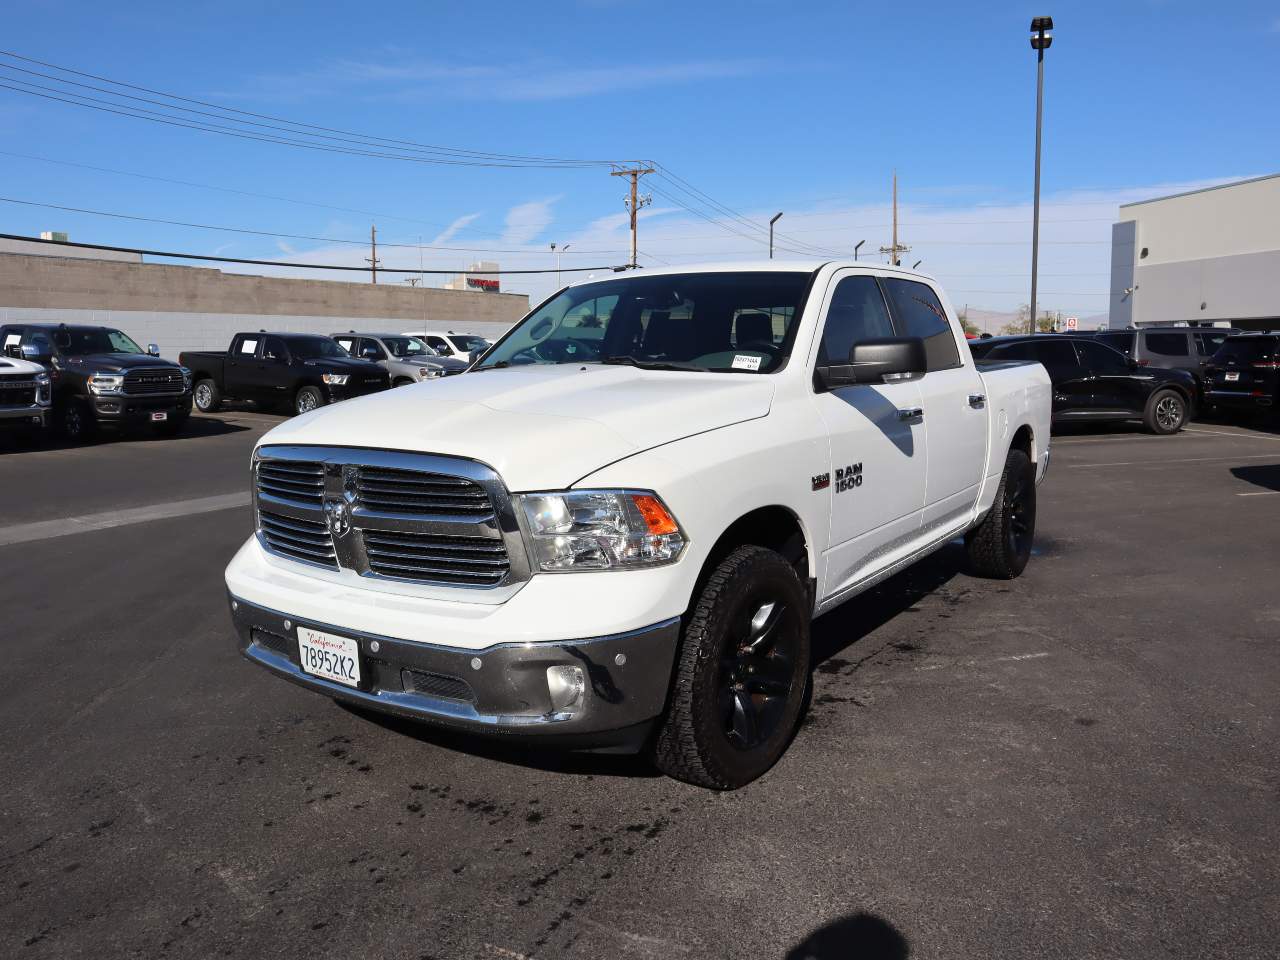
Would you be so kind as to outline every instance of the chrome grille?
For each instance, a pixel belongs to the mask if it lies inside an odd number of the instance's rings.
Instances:
[[[181,393],[184,388],[184,379],[181,370],[174,368],[150,368],[128,372],[124,379],[124,394],[129,395],[139,395]]]
[[[36,382],[28,376],[17,378],[11,376],[7,377],[0,375],[0,406],[30,406],[36,402]]]
[[[376,579],[436,586],[441,597],[460,589],[493,591],[485,602],[500,602],[530,576],[529,564],[510,497],[495,472],[479,463],[454,457],[352,448],[270,445],[258,450],[255,469],[259,540],[265,550],[285,557],[317,563]]]
[[[365,530],[363,536],[370,569],[382,575],[405,578],[435,580],[488,586],[500,583],[506,576],[510,567],[506,548],[502,541],[483,538]]]
[[[294,558],[337,568],[338,562],[331,535],[325,523],[294,518],[259,510],[259,528],[266,543],[273,551]]]
[[[278,461],[264,460],[259,463],[257,483],[259,492],[277,498],[321,506],[323,502],[324,476],[324,463],[310,461]]]
[[[359,503],[367,509],[398,513],[472,516],[478,520],[491,519],[493,515],[492,505],[485,490],[474,482],[461,478],[401,469],[361,466],[356,486]]]

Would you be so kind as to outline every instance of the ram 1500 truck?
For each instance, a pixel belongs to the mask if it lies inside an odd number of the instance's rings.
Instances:
[[[272,407],[282,406],[299,415],[334,402],[387,389],[391,385],[387,372],[374,362],[355,358],[328,336],[264,332],[235,334],[226,352],[182,352],[179,357],[181,363],[192,371],[195,407],[204,414],[218,411],[224,399],[245,400]]]
[[[952,306],[933,280],[901,269],[844,262],[772,263],[647,271],[571,285],[538,307],[484,354],[468,375],[361,399],[277,427],[261,439],[251,459],[255,531],[225,570],[232,617],[243,655],[277,675],[350,704],[459,729],[581,748],[648,751],[661,771],[717,790],[739,787],[766,771],[782,754],[797,725],[810,681],[810,621],[961,535],[974,569],[988,576],[1013,579],[1029,561],[1036,514],[1036,489],[1049,461],[1050,381],[1042,365],[1021,361],[975,366]],[[567,321],[590,313],[590,328]]]
[[[0,326],[0,340],[10,352],[15,344],[23,358],[43,366],[51,379],[53,424],[68,441],[79,442],[92,438],[101,427],[121,428],[144,427],[164,437],[179,434],[191,411],[191,393],[188,372],[177,364],[160,358],[158,346],[151,343],[146,351],[122,331],[108,327],[81,324],[20,322]]]

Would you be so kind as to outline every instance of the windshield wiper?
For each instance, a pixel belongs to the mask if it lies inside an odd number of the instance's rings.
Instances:
[[[619,365],[630,365],[641,369],[658,370],[671,370],[707,372],[707,368],[687,363],[654,361],[643,361],[629,355],[613,355],[597,362],[604,364]]]
[[[511,366],[510,361],[502,360],[494,363],[476,367],[472,372],[481,372],[486,370],[507,368]]]

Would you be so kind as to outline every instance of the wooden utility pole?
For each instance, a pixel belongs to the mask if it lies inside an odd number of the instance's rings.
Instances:
[[[365,260],[371,264],[372,283],[377,285],[377,266],[380,261],[377,257],[376,240],[376,225],[371,225],[371,257]]]
[[[625,201],[630,213],[631,245],[631,255],[629,267],[634,269],[638,266],[637,259],[638,254],[637,231],[637,216],[639,208],[652,202],[652,196],[637,197],[638,177],[655,172],[653,168],[633,168],[613,170],[611,176],[626,176],[630,178],[630,197]]]
[[[897,183],[896,169],[893,174],[892,199],[892,246],[879,248],[881,253],[889,255],[891,265],[901,266],[900,253],[910,252],[910,246],[899,244],[898,239]]]

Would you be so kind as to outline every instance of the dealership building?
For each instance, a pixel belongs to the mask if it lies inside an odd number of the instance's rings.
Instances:
[[[1112,329],[1159,324],[1210,324],[1255,329],[1280,329],[1280,174],[1120,206],[1120,220],[1113,225],[1109,325]]]

